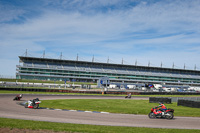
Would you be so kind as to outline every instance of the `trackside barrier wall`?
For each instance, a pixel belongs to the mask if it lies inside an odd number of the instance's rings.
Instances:
[[[194,92],[139,92],[140,95],[200,95],[200,93]]]
[[[29,88],[19,88],[5,87],[7,88],[3,87],[0,87],[0,90],[18,91],[22,91],[43,92],[54,92],[71,93],[81,93],[98,94],[102,94],[102,91],[95,91],[94,89],[94,91],[90,89],[90,90],[83,91],[73,90],[57,89],[45,89]],[[126,95],[130,93],[133,95],[200,95],[200,93],[194,93],[178,92],[172,92],[174,93],[166,92],[134,92],[118,91],[104,91],[104,94],[113,94],[122,95]]]
[[[182,100],[178,100],[177,105],[180,106],[184,106],[196,108],[200,108],[200,102],[198,101]]]
[[[178,102],[178,100],[184,100],[195,101],[199,101],[200,103],[200,97],[196,96],[198,97],[171,97],[173,103],[174,102]]]
[[[171,98],[157,97],[149,97],[149,103],[157,103],[161,102],[162,103],[166,103],[170,104],[171,102]]]

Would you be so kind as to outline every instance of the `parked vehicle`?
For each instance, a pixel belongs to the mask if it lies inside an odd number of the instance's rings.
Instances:
[[[38,100],[40,99],[36,98],[36,99],[30,100],[25,104],[25,108],[31,108],[38,109],[39,108],[39,104],[42,102]]]
[[[160,108],[156,106],[153,108],[151,108],[151,111],[148,115],[150,119],[156,118],[160,118],[173,119],[174,115],[173,116],[174,110],[175,109],[171,109],[169,108],[165,111]]]

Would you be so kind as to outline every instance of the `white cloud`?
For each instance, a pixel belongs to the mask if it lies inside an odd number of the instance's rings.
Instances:
[[[10,58],[15,59],[19,55],[25,52],[25,48],[35,56],[42,55],[42,51],[46,49],[46,53],[52,57],[58,56],[61,51],[64,55],[71,58],[78,53],[90,59],[94,53],[98,56],[99,60],[105,60],[106,62],[108,56],[116,62],[121,62],[122,57],[128,61],[133,62],[137,59],[142,64],[147,64],[149,60],[156,61],[153,64],[159,65],[162,60],[165,60],[169,64],[172,62],[183,62],[187,61],[191,66],[196,63],[197,57],[199,57],[199,53],[194,51],[200,46],[196,46],[200,43],[199,35],[200,27],[200,18],[199,9],[200,2],[196,1],[188,2],[183,2],[177,1],[166,3],[163,1],[149,4],[146,2],[142,2],[127,9],[123,8],[118,8],[121,10],[109,10],[105,12],[100,11],[96,11],[91,7],[113,5],[120,7],[119,1],[104,1],[80,3],[75,7],[81,7],[85,12],[81,12],[71,7],[78,2],[74,1],[71,3],[61,3],[60,5],[55,1],[47,2],[46,5],[58,5],[64,8],[56,11],[51,8],[41,9],[43,12],[38,16],[28,18],[22,23],[0,23],[0,46],[1,58],[5,60]],[[0,16],[3,16],[1,22],[14,19],[23,14],[25,10],[19,10],[15,13],[10,8],[6,17],[4,14],[6,12],[0,13]],[[93,11],[86,14],[86,8]],[[71,9],[69,10],[62,10],[64,9]]]
[[[19,19],[19,16],[22,16],[25,12],[24,10],[15,8],[14,6],[6,5],[1,5],[1,2],[0,5],[0,23],[4,22],[8,22],[10,21]]]

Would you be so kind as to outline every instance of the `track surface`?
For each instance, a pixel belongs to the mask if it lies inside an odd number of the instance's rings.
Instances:
[[[15,95],[13,94],[0,94],[0,117],[8,118],[23,119],[27,120],[46,121],[53,122],[70,123],[83,124],[102,125],[119,126],[142,127],[163,128],[186,129],[200,129],[200,117],[176,117],[172,120],[160,119],[149,119],[147,115],[120,114],[108,113],[110,114],[92,113],[85,112],[65,111],[56,110],[38,109],[29,109],[17,104],[20,101],[13,101],[13,99]],[[78,96],[56,95],[26,95],[26,93],[23,97],[21,102],[29,100],[37,97],[41,100],[52,99],[124,99],[124,97],[113,97],[91,96]],[[136,97],[131,99],[132,100],[143,99],[147,99],[149,98]]]

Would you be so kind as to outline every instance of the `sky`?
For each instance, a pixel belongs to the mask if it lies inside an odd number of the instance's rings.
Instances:
[[[200,1],[198,0],[0,0],[0,77],[5,76],[11,76],[15,77],[16,72],[16,65],[19,65],[19,56],[24,56],[27,49],[27,56],[40,57],[45,53],[45,58],[52,58],[59,59],[62,53],[62,59],[71,60],[76,60],[77,54],[79,60],[88,61],[105,62],[109,59],[109,63],[121,64],[123,59],[123,64],[146,66],[161,67],[172,68],[173,64],[175,68],[182,69],[195,69],[200,70]]]

